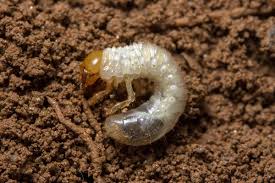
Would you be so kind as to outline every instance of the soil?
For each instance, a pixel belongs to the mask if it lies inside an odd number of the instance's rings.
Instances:
[[[0,182],[159,182],[275,182],[275,28],[275,0],[263,1],[215,0],[209,1],[147,0],[103,0],[99,1],[79,0],[1,0],[0,5],[0,165]],[[81,86],[78,65],[91,50],[102,49],[113,46],[122,46],[139,41],[151,42],[169,50],[181,65],[189,92],[186,110],[173,130],[160,140],[150,145],[139,147],[133,147],[120,144],[107,137],[102,129],[106,109],[125,97],[123,86],[103,101],[92,108],[87,107]],[[59,105],[66,121],[62,123],[47,96],[53,98]],[[143,96],[147,94],[148,82],[142,82],[134,89]],[[136,106],[145,100],[146,96],[140,98],[132,107]]]

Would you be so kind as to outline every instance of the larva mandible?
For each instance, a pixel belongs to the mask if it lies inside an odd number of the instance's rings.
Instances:
[[[100,78],[106,82],[106,89],[96,94],[89,99],[89,104],[93,105],[111,92],[115,83],[125,82],[128,95],[128,99],[113,106],[107,113],[109,115],[104,124],[104,128],[108,136],[124,144],[136,146],[149,144],[157,140],[163,136],[173,128],[184,110],[186,102],[187,92],[181,69],[177,65],[168,51],[155,45],[147,43],[135,43],[126,47],[108,48],[101,51],[94,51],[90,53],[80,65],[82,76],[82,82],[85,87],[92,85]],[[132,80],[138,78],[148,78],[154,82],[154,93],[149,100],[138,107],[130,110],[124,113],[113,114],[128,105],[135,100],[135,94],[132,88]]]

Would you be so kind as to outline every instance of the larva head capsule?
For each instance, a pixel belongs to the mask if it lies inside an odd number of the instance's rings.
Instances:
[[[101,50],[99,51],[92,51],[84,60],[80,65],[81,74],[82,78],[82,83],[84,87],[86,87],[94,84],[100,77],[100,67],[101,67],[103,51]]]

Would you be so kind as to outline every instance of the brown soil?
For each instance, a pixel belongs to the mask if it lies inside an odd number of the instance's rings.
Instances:
[[[275,0],[263,1],[215,0],[209,1],[147,0],[103,0],[99,1],[75,0],[60,1],[56,0],[2,0],[0,4],[0,163],[0,182],[158,182],[275,182],[275,58]],[[137,41],[148,41],[166,48],[173,54],[184,70],[189,94],[187,108],[174,130],[158,141],[150,145],[142,147],[132,147],[119,144],[107,137],[102,129],[106,109],[125,96],[124,90],[114,92],[116,98],[108,98],[90,110],[86,105],[82,93],[78,65],[89,51],[114,46],[130,44]],[[67,121],[63,122],[59,120],[51,102],[47,101],[47,96],[56,99]],[[143,91],[140,84],[137,92]],[[143,98],[136,103],[142,103]]]

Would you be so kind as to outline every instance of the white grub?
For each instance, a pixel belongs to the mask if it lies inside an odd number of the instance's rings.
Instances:
[[[115,79],[120,82],[125,81],[127,87],[127,80],[131,91],[131,80],[138,78],[147,78],[153,81],[155,86],[154,93],[148,101],[136,108],[123,113],[112,115],[107,118],[104,125],[107,135],[121,143],[136,146],[149,144],[161,138],[174,127],[180,116],[184,110],[187,98],[187,92],[182,72],[178,65],[177,65],[168,51],[155,45],[147,43],[135,43],[129,46],[114,48],[108,48],[103,51],[103,56],[100,71],[100,77],[104,80],[108,80]],[[134,92],[132,98],[135,99]]]

